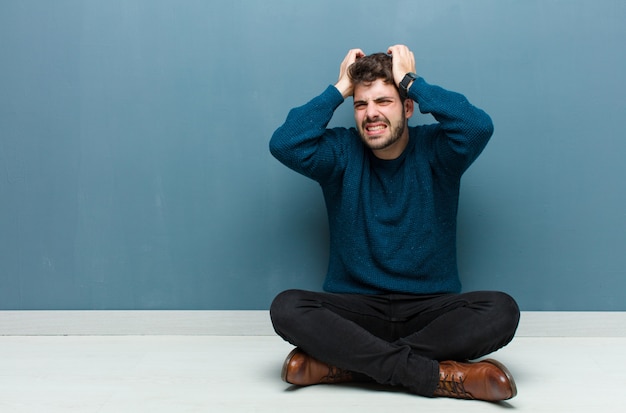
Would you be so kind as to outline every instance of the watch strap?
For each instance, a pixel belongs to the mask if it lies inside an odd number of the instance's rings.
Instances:
[[[407,98],[408,96],[408,88],[409,84],[417,78],[417,74],[410,72],[404,76],[399,85],[399,91],[402,98]]]

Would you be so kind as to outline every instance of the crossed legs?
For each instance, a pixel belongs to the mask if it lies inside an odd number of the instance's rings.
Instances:
[[[393,294],[372,296],[322,293],[299,290],[288,290],[278,295],[273,302],[270,311],[274,328],[279,335],[317,360],[353,373],[357,377],[368,378],[382,384],[405,387],[411,392],[426,396],[434,395],[440,380],[440,361],[464,361],[481,357],[503,347],[512,340],[519,321],[519,310],[514,300],[504,293],[491,291],[423,296]]]

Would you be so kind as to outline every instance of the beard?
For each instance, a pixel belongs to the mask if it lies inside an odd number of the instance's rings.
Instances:
[[[397,142],[402,136],[406,127],[406,119],[403,112],[401,119],[396,123],[392,125],[390,121],[386,118],[382,117],[371,119],[365,119],[359,129],[360,136],[364,144],[372,150],[380,150],[388,148]],[[366,124],[371,122],[384,122],[387,126],[389,133],[387,136],[375,139],[368,139],[368,138],[365,132]]]

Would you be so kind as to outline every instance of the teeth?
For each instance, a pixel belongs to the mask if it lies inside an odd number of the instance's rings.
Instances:
[[[381,130],[385,128],[385,126],[374,126],[376,127],[371,127],[367,128],[369,132],[370,131],[376,131]]]

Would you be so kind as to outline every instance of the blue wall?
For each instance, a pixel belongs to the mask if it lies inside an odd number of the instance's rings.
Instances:
[[[283,167],[268,154],[267,142],[290,108],[308,100],[336,80],[340,63],[349,48],[359,47],[368,52],[384,51],[390,44],[406,43],[416,52],[418,72],[430,82],[461,92],[492,116],[497,130],[491,143],[465,177],[459,216],[459,253],[464,289],[498,288],[515,295],[524,310],[626,310],[626,135],[620,125],[626,118],[626,23],[626,3],[620,0],[478,0],[415,1],[159,0],[2,0],[0,8],[0,309],[266,309],[275,293],[290,287],[320,289],[326,265],[327,231],[323,201],[317,185]],[[332,125],[353,125],[349,103],[338,110]],[[411,122],[431,122],[425,116]]]

